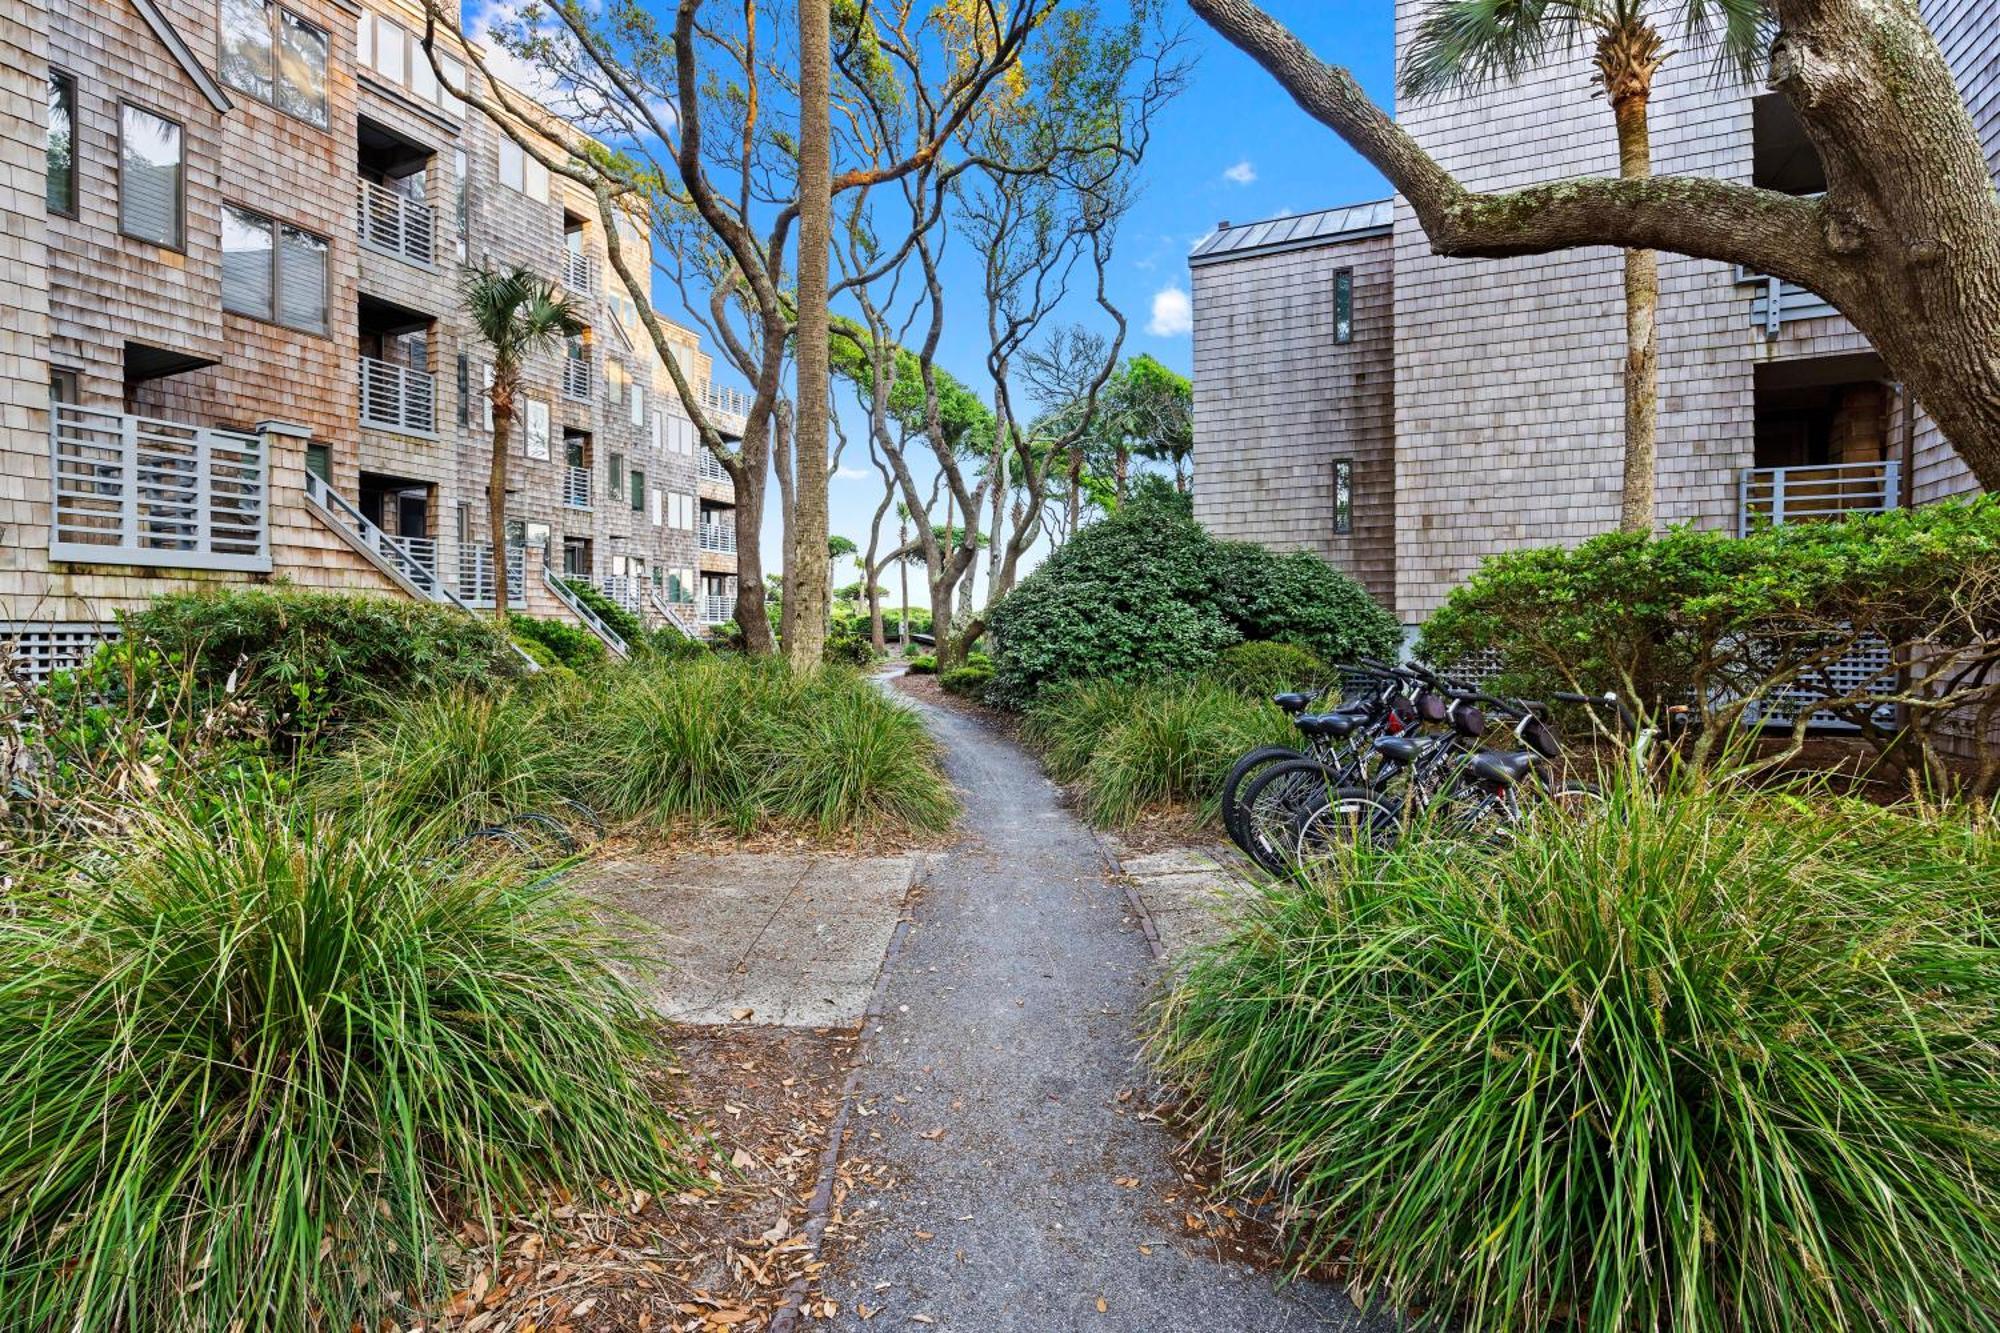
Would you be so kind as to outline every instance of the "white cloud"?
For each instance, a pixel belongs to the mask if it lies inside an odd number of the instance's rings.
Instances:
[[[843,466],[836,469],[834,475],[836,479],[849,481],[864,480],[876,474],[862,468]]]
[[[1150,334],[1160,337],[1177,337],[1190,333],[1192,326],[1192,307],[1188,293],[1175,284],[1160,290],[1153,295],[1151,317],[1147,329]]]
[[[1221,173],[1225,179],[1235,184],[1247,186],[1257,180],[1257,172],[1252,162],[1244,158],[1226,169]]]

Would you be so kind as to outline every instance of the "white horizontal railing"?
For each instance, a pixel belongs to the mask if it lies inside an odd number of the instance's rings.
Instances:
[[[569,508],[587,509],[591,508],[591,474],[588,468],[571,466],[566,469],[564,481],[564,503]]]
[[[363,181],[359,183],[357,214],[359,237],[365,245],[424,266],[433,265],[436,255],[436,211],[432,206],[406,197],[373,182]]]
[[[427,600],[451,600],[450,594],[437,578],[435,542],[427,538],[402,538],[388,534],[318,476],[308,471],[305,480],[306,497],[326,512],[352,544],[374,554]]]
[[[721,624],[733,618],[734,599],[726,596],[705,593],[701,601],[701,623],[709,625]]]
[[[588,255],[565,250],[562,269],[562,284],[575,292],[589,292],[593,286],[593,263]]]
[[[360,358],[360,418],[363,425],[397,432],[430,435],[435,433],[435,378],[427,373],[368,357]]]
[[[484,542],[466,542],[459,547],[458,593],[468,603],[491,606],[495,598],[495,584],[491,544]],[[523,603],[526,551],[523,546],[508,546],[507,551],[507,574],[510,605]]]
[[[1751,312],[1753,323],[1761,326],[1766,337],[1776,339],[1784,323],[1836,315],[1840,312],[1821,296],[1797,284],[1740,266],[1736,270],[1737,285],[1754,287]]]
[[[741,391],[709,382],[704,382],[699,390],[703,407],[739,418],[747,416],[750,398]]]
[[[67,404],[55,404],[51,414],[52,513],[50,531],[50,558],[63,561],[260,572],[270,570],[268,458],[261,437]]]
[[[563,362],[562,377],[562,390],[566,398],[579,401],[589,401],[592,390],[592,366],[588,359],[566,357]]]
[[[733,480],[728,472],[717,458],[705,448],[699,448],[698,453],[698,476],[702,481],[732,486]]]
[[[737,552],[736,534],[733,526],[718,523],[702,522],[699,526],[699,545],[701,550],[715,552],[733,554]]]
[[[1881,512],[1897,507],[1900,502],[1900,465],[1893,459],[1873,462],[1745,469],[1739,474],[1739,535],[1757,528],[1795,522],[1830,519]]]
[[[602,640],[613,652],[622,657],[629,655],[629,649],[624,639],[598,616],[563,580],[551,573],[545,564],[543,568],[543,580],[547,588],[573,615]]]

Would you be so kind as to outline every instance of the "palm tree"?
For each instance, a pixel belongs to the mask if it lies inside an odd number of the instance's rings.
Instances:
[[[492,350],[492,383],[487,392],[493,408],[492,452],[489,479],[489,528],[494,564],[496,619],[506,621],[508,596],[504,542],[509,435],[515,414],[523,363],[530,356],[556,348],[584,331],[585,323],[577,306],[552,283],[522,266],[505,272],[485,267],[468,270],[462,284],[463,305],[479,336]]]
[[[1655,76],[1670,53],[1656,17],[1667,17],[1688,45],[1713,49],[1717,77],[1746,81],[1758,77],[1767,54],[1769,30],[1765,0],[1437,0],[1420,24],[1406,55],[1400,82],[1403,94],[1416,100],[1446,92],[1515,82],[1554,53],[1589,44],[1598,82],[1615,118],[1622,177],[1643,178],[1651,176],[1649,105]],[[1657,406],[1657,313],[1659,289],[1656,254],[1648,250],[1626,250],[1624,264],[1627,340],[1624,364],[1625,450],[1620,527],[1626,531],[1650,533],[1654,527]]]

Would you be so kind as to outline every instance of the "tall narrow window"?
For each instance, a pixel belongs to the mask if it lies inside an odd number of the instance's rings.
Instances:
[[[278,83],[275,103],[280,110],[320,128],[328,128],[328,36],[324,31],[287,11],[280,11],[278,42]]]
[[[280,231],[278,322],[293,328],[318,333],[326,332],[328,324],[328,242],[319,236],[285,225]]]
[[[456,378],[458,398],[458,424],[463,427],[471,424],[470,362],[467,354],[460,352],[456,358]]]
[[[275,76],[272,6],[268,0],[222,0],[219,75],[226,85],[261,101],[272,102]]]
[[[120,230],[128,236],[172,249],[184,249],[184,190],[183,129],[180,124],[133,104],[122,104],[120,128]]]
[[[608,461],[609,482],[608,487],[610,493],[615,496],[624,489],[624,457],[622,453],[613,452],[609,454]]]
[[[378,16],[374,43],[375,69],[382,77],[400,86],[405,80],[405,58],[407,53],[408,35],[403,29],[387,19]]]
[[[233,205],[225,204],[222,211],[222,304],[226,311],[268,319],[272,317],[276,269],[274,228],[271,220]]]
[[[1353,326],[1353,275],[1351,269],[1339,269],[1334,274],[1333,308],[1334,322],[1334,342],[1347,343],[1352,340]]]
[[[465,149],[454,149],[453,162],[453,203],[456,235],[455,242],[457,256],[462,262],[467,256],[467,240],[469,228],[469,214],[468,157]]]
[[[646,483],[645,474],[642,470],[635,468],[630,471],[629,484],[631,508],[635,511],[643,511],[645,504]]]
[[[50,211],[71,216],[77,214],[77,174],[75,156],[75,114],[76,84],[73,77],[59,71],[51,71],[48,76],[48,89],[46,153],[46,203]]]
[[[322,442],[309,442],[306,447],[306,465],[309,472],[328,485],[332,485],[330,446]]]
[[[501,184],[518,191],[524,189],[524,156],[518,144],[507,138],[502,138],[499,144],[498,177]]]
[[[1353,462],[1347,459],[1338,459],[1333,462],[1332,494],[1333,506],[1333,531],[1337,534],[1350,534],[1353,528],[1353,509],[1352,498]]]

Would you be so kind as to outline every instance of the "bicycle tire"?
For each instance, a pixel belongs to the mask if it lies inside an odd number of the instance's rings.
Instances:
[[[1309,756],[1270,765],[1250,783],[1243,796],[1243,851],[1261,868],[1274,875],[1289,873],[1293,864],[1292,849],[1296,846],[1299,820],[1341,787],[1339,773]]]
[[[1332,854],[1336,846],[1349,846],[1364,836],[1376,847],[1386,847],[1393,844],[1401,832],[1401,812],[1370,787],[1343,787],[1335,790],[1326,801],[1301,821],[1293,856],[1296,864],[1303,865]]]
[[[1238,801],[1252,775],[1271,764],[1306,758],[1303,752],[1288,746],[1268,745],[1249,751],[1237,760],[1222,784],[1220,798],[1220,813],[1225,830],[1234,844],[1247,855],[1251,854],[1245,840],[1247,836],[1243,822],[1244,810]]]

